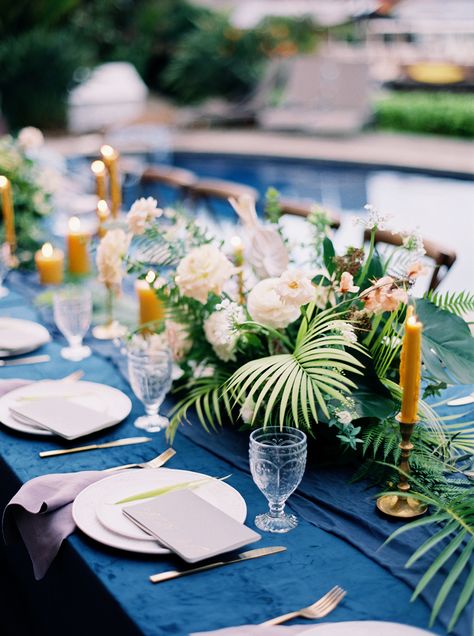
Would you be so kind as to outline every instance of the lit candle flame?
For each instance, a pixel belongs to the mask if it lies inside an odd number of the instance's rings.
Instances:
[[[231,236],[230,242],[232,246],[234,249],[238,249],[242,247],[242,241],[240,237],[236,235],[232,237]]]
[[[106,217],[109,213],[109,208],[107,202],[104,200],[99,200],[97,204],[97,208],[100,215]]]
[[[418,321],[416,315],[411,315],[413,316],[409,316],[407,320],[407,324],[412,325],[412,326],[417,324]]]
[[[80,230],[81,223],[79,218],[75,216],[74,216],[69,219],[68,227],[69,225],[69,230],[72,232],[79,232]]]
[[[155,281],[156,277],[156,273],[150,270],[146,275],[145,278],[146,282],[150,285]]]
[[[9,180],[4,176],[0,176],[0,189],[3,189],[8,186]]]
[[[111,159],[115,157],[116,153],[115,149],[111,146],[107,144],[105,144],[101,147],[100,152],[104,159]]]
[[[105,165],[103,161],[99,160],[96,160],[91,163],[91,168],[92,172],[96,175],[101,175],[105,173]]]
[[[51,258],[53,254],[54,249],[51,243],[48,242],[43,245],[41,249],[42,255],[46,258]]]

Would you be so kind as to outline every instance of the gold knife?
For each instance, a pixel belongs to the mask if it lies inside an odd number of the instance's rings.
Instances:
[[[99,449],[144,443],[152,441],[152,438],[144,437],[133,437],[129,438],[126,438],[104,443],[94,444],[66,449],[43,451],[38,454],[42,458],[67,454],[80,452]]]
[[[205,565],[180,571],[168,571],[152,575],[149,578],[152,583],[158,583],[195,573],[204,571],[218,567],[270,555],[285,551],[288,548],[281,546],[275,546],[273,547],[269,547],[256,549],[240,553],[235,557],[232,556],[226,559],[220,561],[216,561]]]

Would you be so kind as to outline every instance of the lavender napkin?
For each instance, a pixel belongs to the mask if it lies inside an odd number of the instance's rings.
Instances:
[[[84,472],[45,475],[34,478],[22,486],[6,507],[3,516],[3,533],[6,543],[11,543],[21,537],[31,558],[36,580],[43,578],[56,555],[62,543],[76,528],[72,516],[72,503],[77,495],[90,484],[107,476],[100,471],[82,471]],[[14,379],[0,381],[0,396],[30,383],[30,381]]]

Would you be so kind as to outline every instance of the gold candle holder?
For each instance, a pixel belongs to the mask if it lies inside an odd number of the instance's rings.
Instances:
[[[386,515],[397,518],[413,518],[423,515],[427,510],[427,506],[414,497],[410,497],[394,495],[385,495],[378,498],[376,504],[378,509]],[[408,481],[408,476],[410,473],[409,456],[414,447],[410,440],[415,426],[417,422],[406,423],[401,420],[400,414],[395,417],[400,425],[400,429],[402,440],[399,445],[401,452],[401,459],[399,467],[399,482],[397,486],[398,490],[403,493],[407,493],[410,489],[410,485]]]

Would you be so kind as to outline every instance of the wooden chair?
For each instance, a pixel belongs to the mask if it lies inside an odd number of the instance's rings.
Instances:
[[[207,200],[214,198],[226,200],[232,197],[237,198],[243,195],[249,195],[256,201],[258,198],[258,191],[254,188],[240,183],[217,179],[200,179],[189,187],[189,192],[190,198],[196,202],[200,200]]]
[[[423,240],[424,248],[426,252],[426,256],[434,261],[435,265],[434,270],[429,285],[429,290],[433,290],[437,288],[442,280],[443,280],[456,260],[457,256],[455,252],[439,245],[431,241]],[[397,247],[403,244],[403,237],[399,234],[393,234],[388,231],[377,230],[375,234],[375,244],[383,244],[392,245]],[[366,242],[370,240],[371,230],[364,230],[364,239]]]
[[[165,165],[154,165],[147,168],[144,172],[141,178],[142,183],[156,183],[165,185],[179,190],[181,197],[184,198],[188,195],[190,189],[197,181],[197,176],[191,171],[181,168]]]
[[[282,215],[286,214],[289,215],[307,218],[314,206],[314,202],[285,198],[281,198],[279,202]],[[331,219],[330,228],[336,229],[340,227],[341,222],[339,216],[335,213],[331,211],[330,214]]]

